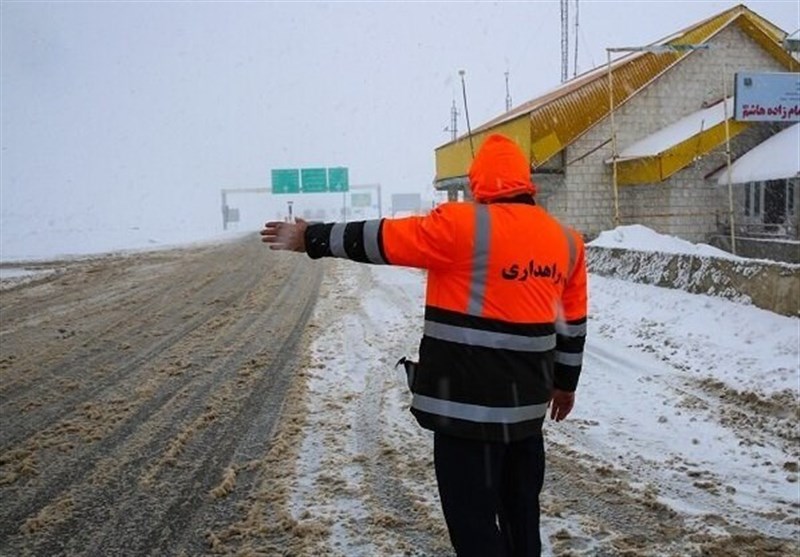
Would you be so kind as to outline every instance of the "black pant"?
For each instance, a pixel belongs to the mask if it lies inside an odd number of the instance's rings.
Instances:
[[[539,530],[539,495],[543,484],[545,463],[543,437],[537,436],[510,443],[494,443],[468,440],[436,433],[434,437],[434,461],[440,497],[451,541],[459,557],[518,557],[539,556],[541,552],[541,540]]]

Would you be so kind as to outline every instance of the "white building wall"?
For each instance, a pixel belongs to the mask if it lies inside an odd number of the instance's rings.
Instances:
[[[728,96],[733,95],[733,73],[740,70],[781,71],[786,70],[737,26],[732,25],[710,40],[708,50],[695,51],[622,106],[616,107],[614,116],[619,151],[682,118],[722,99],[724,70]],[[717,231],[720,218],[727,217],[728,191],[703,178],[708,174],[725,163],[724,146],[661,183],[618,187],[620,224],[643,224],[661,233],[676,235],[691,241],[705,241],[708,235]],[[540,177],[543,205],[564,221],[590,237],[614,227],[614,202],[611,165],[603,163],[612,156],[611,143],[596,149],[611,138],[610,117],[597,124],[568,148],[566,159],[569,163],[561,186],[554,184],[552,177]],[[735,152],[742,152],[772,133],[768,124],[746,131],[732,143]],[[737,191],[737,204],[742,204],[743,196]]]

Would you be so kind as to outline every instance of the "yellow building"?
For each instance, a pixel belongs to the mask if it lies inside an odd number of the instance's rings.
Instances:
[[[739,71],[800,72],[800,63],[787,49],[787,33],[741,4],[644,47],[614,53],[610,63],[576,77],[548,93],[508,111],[472,130],[472,140],[475,150],[489,133],[503,133],[518,142],[529,157],[533,179],[539,187],[539,203],[589,237],[620,224],[643,224],[657,231],[695,241],[709,241],[711,237],[729,235],[731,219],[738,235],[748,235],[745,187],[720,186],[717,171],[727,165],[726,144],[730,141],[732,161],[786,127],[789,123],[743,122],[733,119],[734,74]],[[436,190],[448,191],[451,199],[465,189],[467,171],[472,157],[469,138],[466,134],[436,149]],[[778,218],[783,226],[772,232],[797,239],[797,202],[800,190],[796,175],[782,181],[784,206]]]

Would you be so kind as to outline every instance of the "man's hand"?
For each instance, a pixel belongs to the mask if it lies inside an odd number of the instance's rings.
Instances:
[[[264,227],[260,232],[262,242],[269,244],[270,249],[275,250],[284,250],[302,252],[306,252],[304,234],[309,223],[301,219],[296,219],[295,223],[276,221],[267,222]]]
[[[566,418],[571,411],[574,405],[575,393],[555,389],[552,394],[552,398],[550,403],[551,407],[551,418],[558,422]]]

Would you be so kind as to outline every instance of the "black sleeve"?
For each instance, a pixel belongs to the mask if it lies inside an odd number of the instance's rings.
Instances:
[[[347,223],[339,223],[309,224],[305,232],[306,253],[313,259],[324,257],[335,257],[349,259],[360,263],[387,264],[382,244],[382,219],[366,221],[359,221]]]
[[[305,241],[306,253],[313,259],[332,256],[330,249],[330,232],[334,223],[318,223],[316,224],[309,224],[306,229],[304,237]]]

